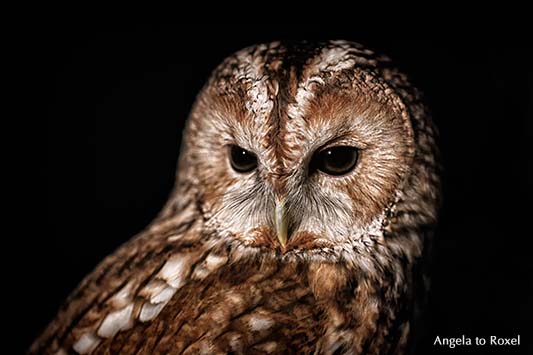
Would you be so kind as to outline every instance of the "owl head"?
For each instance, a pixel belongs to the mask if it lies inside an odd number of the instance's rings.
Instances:
[[[215,71],[199,95],[191,113],[186,130],[177,183],[195,192],[197,204],[208,231],[227,244],[244,251],[286,258],[338,258],[351,251],[382,241],[399,229],[410,226],[419,229],[434,222],[438,197],[438,177],[436,173],[434,130],[418,93],[391,64],[388,58],[378,55],[356,43],[341,41],[332,41],[321,43],[273,43],[254,46],[238,52],[225,60]]]

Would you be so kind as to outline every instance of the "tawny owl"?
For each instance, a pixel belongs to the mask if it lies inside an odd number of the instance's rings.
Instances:
[[[320,43],[273,43],[248,47],[225,60],[214,72],[193,106],[184,136],[175,190],[160,215],[148,228],[104,260],[71,295],[54,320],[32,346],[30,353],[59,354],[220,354],[306,353],[325,354],[401,354],[410,349],[420,303],[427,281],[425,266],[440,197],[435,130],[418,93],[388,59],[352,42],[332,41]]]

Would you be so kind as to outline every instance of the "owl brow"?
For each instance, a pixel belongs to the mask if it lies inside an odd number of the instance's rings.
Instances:
[[[250,134],[238,134],[237,129],[237,125],[234,123],[228,120],[230,122],[226,126],[227,128],[225,132],[223,140],[225,148],[232,145],[236,145],[242,148],[251,149],[253,145],[249,139],[238,139],[238,137],[248,137]],[[246,130],[243,132],[248,133]]]
[[[314,144],[317,148],[314,149],[313,152],[319,152],[332,147],[344,145],[354,147],[360,150],[365,149],[368,145],[356,136],[353,131],[349,132],[350,131],[342,132],[341,130],[341,134],[333,135],[332,138],[323,139],[317,139]]]
[[[354,144],[356,143],[360,143],[355,139],[354,138],[353,133],[349,132],[344,132],[328,140],[324,143],[320,145],[321,146],[315,150],[318,151],[322,151],[322,150],[336,146],[339,146],[345,144],[352,146],[352,145],[359,149],[361,144]]]

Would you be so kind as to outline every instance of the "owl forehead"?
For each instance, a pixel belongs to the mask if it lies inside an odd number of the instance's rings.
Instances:
[[[218,97],[226,105],[225,120],[229,121],[237,142],[247,148],[260,151],[266,160],[278,163],[277,167],[282,169],[303,158],[301,149],[312,149],[329,138],[329,133],[339,134],[349,121],[341,114],[333,116],[328,108],[344,108],[347,102],[351,102],[352,109],[358,106],[353,104],[356,96],[360,99],[359,106],[361,112],[368,108],[368,98],[374,95],[383,84],[373,71],[379,64],[387,59],[378,57],[371,51],[358,44],[344,41],[331,41],[326,43],[288,45],[277,42],[247,48],[226,59],[214,72],[207,87],[209,95]],[[317,114],[317,110],[328,114]]]

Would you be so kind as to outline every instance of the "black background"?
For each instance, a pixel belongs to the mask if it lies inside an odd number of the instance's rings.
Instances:
[[[224,57],[247,45],[278,39],[346,39],[360,42],[389,55],[425,93],[440,131],[444,170],[444,200],[434,263],[433,285],[429,313],[431,321],[420,354],[445,353],[532,353],[531,322],[531,251],[527,243],[530,238],[531,160],[525,149],[531,136],[532,73],[531,48],[528,41],[512,36],[478,38],[459,36],[425,39],[378,35],[369,31],[342,30],[326,32],[322,29],[297,26],[217,26],[203,34],[186,26],[162,26],[100,27],[49,23],[36,29],[26,47],[29,77],[25,82],[30,111],[24,121],[32,141],[32,187],[36,192],[24,210],[28,218],[22,228],[29,232],[24,241],[24,263],[16,269],[21,281],[15,300],[24,306],[24,315],[15,322],[17,352],[24,351],[52,317],[64,298],[101,259],[148,224],[160,209],[172,187],[182,128],[193,100],[211,71]],[[435,335],[457,337],[462,336],[522,336],[522,347],[514,348],[467,347],[451,349],[432,346]]]

